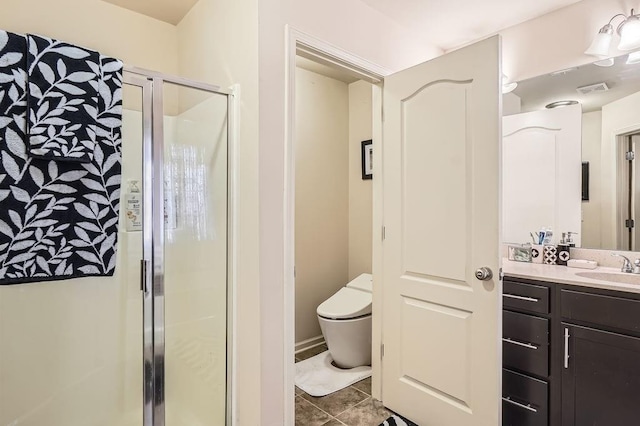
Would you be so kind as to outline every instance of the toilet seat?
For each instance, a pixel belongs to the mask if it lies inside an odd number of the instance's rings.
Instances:
[[[351,319],[371,314],[372,310],[371,306],[372,300],[372,296],[370,293],[348,287],[344,287],[317,307],[317,314],[321,317],[329,319]]]

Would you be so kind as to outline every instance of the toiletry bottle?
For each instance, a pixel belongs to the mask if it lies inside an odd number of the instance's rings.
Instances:
[[[544,241],[543,241],[545,245],[552,244],[553,242],[553,232],[550,226],[549,228],[546,228],[544,236]]]
[[[128,186],[127,193],[125,196],[125,215],[126,231],[138,231],[142,230],[142,195],[139,186],[139,180],[128,180]]]
[[[557,264],[560,265],[566,266],[568,261],[570,258],[570,246],[567,239],[567,233],[562,232],[562,238],[560,244],[558,244],[557,249]]]
[[[575,247],[576,246],[574,241],[573,240],[573,235],[577,235],[579,233],[570,231],[568,232],[567,233],[567,239],[566,243],[571,247]]]
[[[542,227],[538,233],[538,243],[541,245],[545,244],[544,243],[546,228]]]

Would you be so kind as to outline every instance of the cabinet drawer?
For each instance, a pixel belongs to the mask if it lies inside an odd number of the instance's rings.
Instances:
[[[561,290],[561,309],[563,318],[584,321],[634,333],[640,333],[640,301],[618,297],[600,295],[567,290]]]
[[[548,426],[548,386],[546,382],[538,380],[503,368],[503,426]]]
[[[503,337],[503,367],[511,368],[545,378],[549,376],[549,360],[548,351],[549,347],[547,343],[542,344],[523,341],[510,337]]]
[[[542,286],[514,282],[505,280],[503,284],[503,306],[505,307],[545,314],[549,313],[549,288]]]
[[[512,339],[520,342],[538,345],[545,345],[549,343],[549,319],[537,317],[531,315],[508,311],[503,311],[503,337]]]

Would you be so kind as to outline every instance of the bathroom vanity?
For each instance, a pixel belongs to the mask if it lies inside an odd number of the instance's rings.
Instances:
[[[624,274],[614,268],[600,268],[589,272],[558,266],[523,264],[505,261],[503,287],[503,426],[574,426],[593,425],[624,426],[638,424],[640,417],[640,275]]]

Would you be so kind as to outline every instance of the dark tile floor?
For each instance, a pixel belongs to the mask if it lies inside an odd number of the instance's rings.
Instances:
[[[295,391],[296,397],[296,426],[377,426],[394,413],[383,407],[382,403],[371,397],[371,378],[367,378],[348,387],[324,397],[314,397],[307,394],[297,387]],[[326,345],[322,345],[300,353],[296,355],[296,362],[304,360],[327,350]]]

